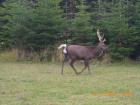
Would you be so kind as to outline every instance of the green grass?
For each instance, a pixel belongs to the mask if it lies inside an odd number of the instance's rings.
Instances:
[[[69,66],[65,66],[64,75],[60,75],[61,66],[58,64],[38,64],[16,63],[0,63],[0,105],[140,105],[140,66],[138,65],[117,65],[119,64],[113,65],[91,65],[92,74],[88,76],[88,70],[84,71],[81,75],[78,76],[77,77]],[[128,92],[130,92],[134,94],[131,96],[106,96],[102,94],[105,93],[109,93],[107,92],[112,92],[116,93],[121,94]],[[94,95],[94,94],[98,94],[99,95]]]

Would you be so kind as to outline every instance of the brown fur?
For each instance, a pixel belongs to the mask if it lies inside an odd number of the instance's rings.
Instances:
[[[65,53],[65,58],[62,65],[62,72],[61,72],[63,75],[63,71],[64,63],[66,60],[70,60],[70,65],[73,69],[76,74],[80,74],[81,73],[88,67],[88,70],[90,74],[89,62],[90,60],[101,56],[104,55],[105,51],[106,51],[107,47],[104,43],[105,42],[99,42],[97,46],[89,46],[73,45],[69,45],[66,47],[67,53],[66,55]],[[83,68],[81,72],[78,73],[74,66],[75,61],[76,61],[78,60],[83,60],[84,62],[85,67]]]

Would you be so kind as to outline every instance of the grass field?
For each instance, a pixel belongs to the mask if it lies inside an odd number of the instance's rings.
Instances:
[[[77,77],[69,66],[65,66],[64,75],[60,75],[60,70],[61,66],[58,64],[38,64],[16,63],[0,63],[0,105],[140,105],[140,65],[120,65],[116,64],[110,65],[91,65],[92,74],[88,76],[88,71],[86,71]],[[81,68],[80,66],[77,68]]]

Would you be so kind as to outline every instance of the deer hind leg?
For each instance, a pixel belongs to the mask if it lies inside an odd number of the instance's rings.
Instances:
[[[65,62],[69,60],[68,55],[65,54],[64,59],[62,63],[62,68],[61,73],[63,76],[63,70]]]
[[[72,60],[71,58],[70,65],[74,71],[76,75],[77,73],[78,75],[78,73],[74,66],[75,60]]]
[[[77,73],[80,74],[88,67],[88,61],[86,60],[84,60],[84,67],[81,72]]]
[[[62,63],[61,75],[62,74],[63,76],[63,70],[65,62],[65,58]]]

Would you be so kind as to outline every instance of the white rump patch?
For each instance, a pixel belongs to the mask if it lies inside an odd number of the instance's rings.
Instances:
[[[67,45],[65,44],[61,44],[58,48],[58,49],[65,48],[66,48]]]
[[[66,54],[67,54],[66,47],[63,49],[63,53]]]
[[[67,45],[66,44],[62,44],[57,48],[59,49],[63,48],[63,53],[66,54],[67,54],[67,50],[66,49]]]

